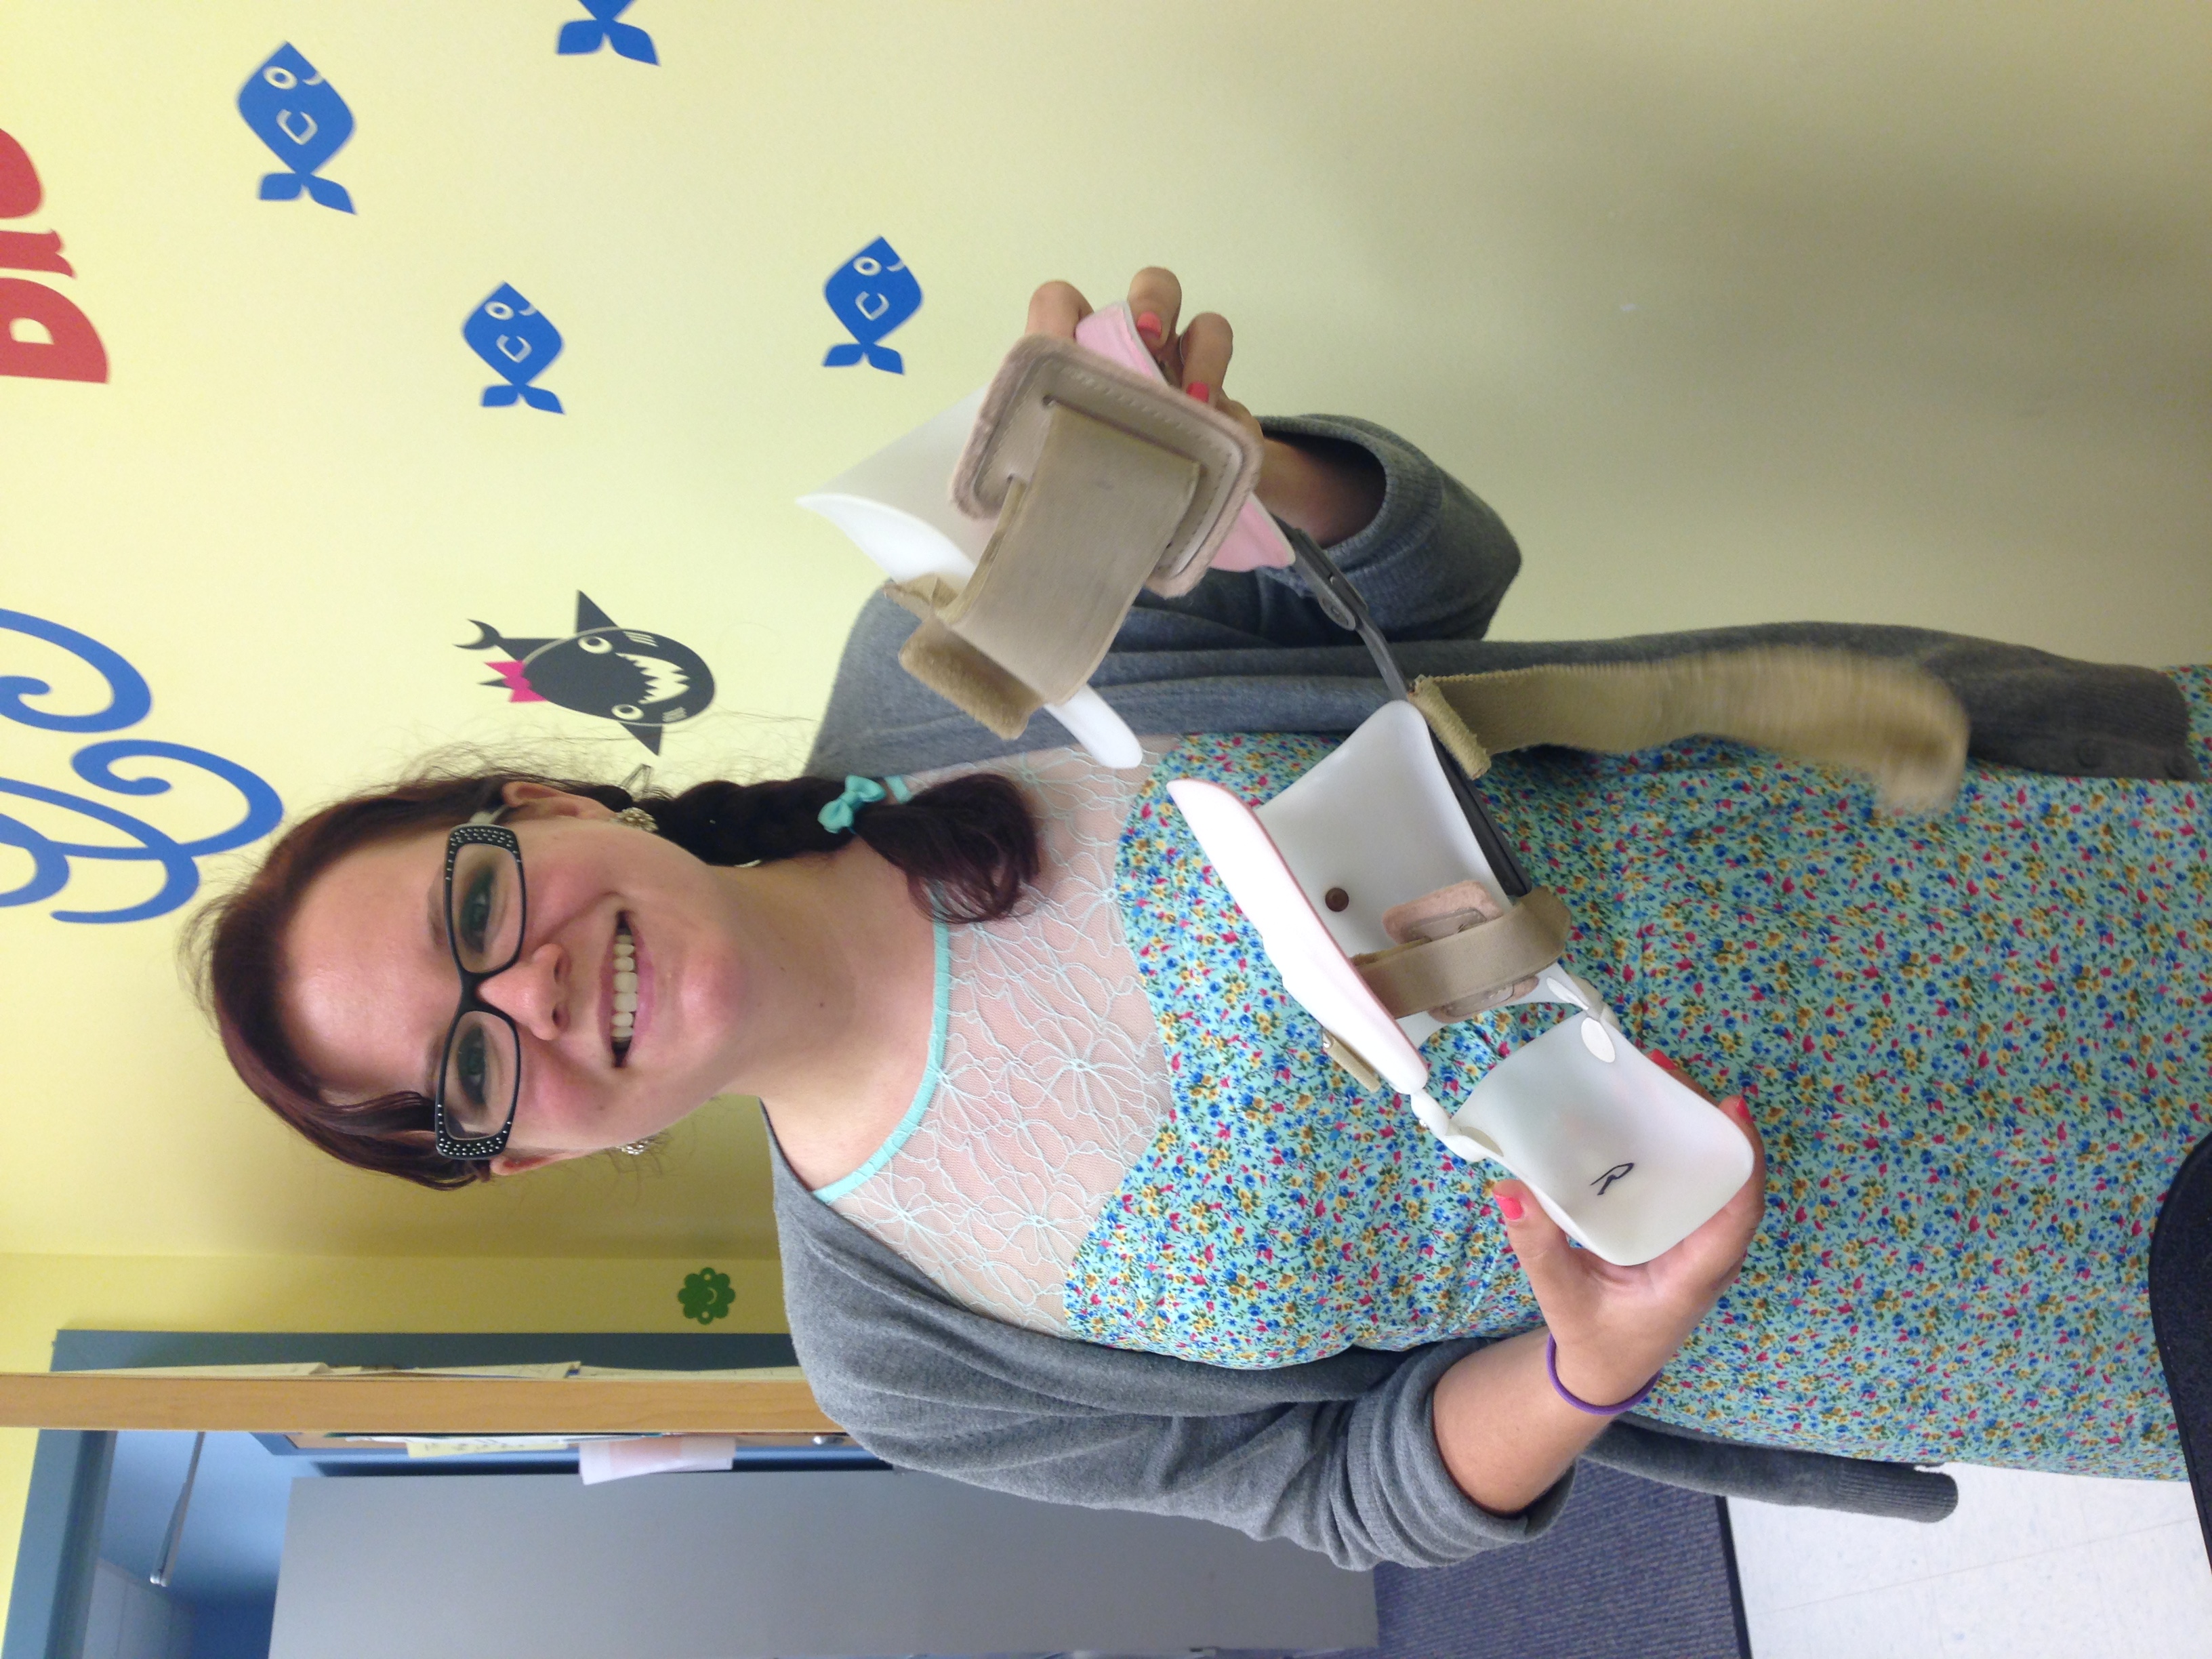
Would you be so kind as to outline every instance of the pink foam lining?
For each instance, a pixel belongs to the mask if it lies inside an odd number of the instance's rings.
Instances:
[[[1211,562],[1211,568],[1231,571],[1287,567],[1294,562],[1292,549],[1271,516],[1255,497],[1244,501],[1236,521]],[[1119,302],[1095,312],[1077,325],[1076,343],[1121,366],[1164,382],[1164,377],[1137,330],[1127,302]]]

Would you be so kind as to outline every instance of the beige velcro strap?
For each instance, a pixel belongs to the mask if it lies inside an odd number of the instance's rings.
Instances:
[[[900,649],[899,661],[913,677],[1003,738],[1018,738],[1044,698],[997,663],[945,627],[936,614],[931,599],[940,593],[947,601],[954,596],[949,587],[932,576],[910,584],[886,584],[888,595],[921,617],[921,623]]]
[[[1444,938],[1504,915],[1508,908],[1478,882],[1468,878],[1389,908],[1381,916],[1382,928],[1390,939],[1400,944],[1424,942]],[[1427,1012],[1440,1022],[1448,1023],[1468,1018],[1533,989],[1537,982],[1533,975],[1510,982],[1477,988],[1447,1003],[1431,1006]]]
[[[1936,811],[1954,799],[1963,775],[1968,721],[1954,695],[1931,676],[1911,665],[1814,647],[1771,647],[1705,653],[1642,663],[1554,665],[1492,673],[1420,678],[1410,693],[1438,738],[1471,777],[1482,775],[1494,754],[1544,743],[1607,753],[1630,753],[1695,735],[1753,744],[1793,758],[1855,769],[1870,775],[1885,811]]]
[[[938,576],[904,585],[894,595],[925,619],[901,659],[915,675],[1005,737],[1018,735],[1030,710],[1072,696],[1096,668],[1188,502],[1199,470],[1187,459],[1064,406],[1049,410],[1034,481],[1012,485],[1000,521],[972,578],[957,592]],[[951,675],[938,671],[955,654],[968,672]],[[1012,695],[970,695],[996,680]],[[1012,708],[1026,702],[1008,730]]]
[[[1407,943],[1352,958],[1355,969],[1394,1019],[1425,1011],[1445,1018],[1466,1016],[1437,1012],[1489,998],[1535,975],[1559,959],[1572,925],[1565,906],[1549,889],[1539,886],[1501,915],[1436,939]]]
[[[1047,451],[1057,410],[1071,410],[1192,464],[1197,473],[1168,531],[1152,550],[1153,556],[1140,585],[1170,598],[1188,591],[1202,576],[1258,480],[1263,453],[1259,440],[1228,416],[1151,378],[1057,337],[1030,335],[1017,343],[994,377],[950,484],[954,504],[972,518],[1004,520],[1016,484],[1038,485],[1057,463]],[[1133,474],[1103,477],[1094,497],[1064,489],[1054,492],[1038,553],[1060,570],[1070,570],[1076,560],[1055,538],[1091,511],[1123,512],[1105,498],[1156,487]]]
[[[962,588],[933,575],[887,590],[923,623],[900,651],[908,671],[1004,738],[1018,738],[1037,708],[1069,700],[1095,672],[1141,587],[1176,594],[1196,584],[1257,480],[1261,450],[1250,434],[1224,415],[1062,340],[1030,336],[1011,353],[990,387],[952,480],[954,500],[966,513],[998,520],[975,570]]]

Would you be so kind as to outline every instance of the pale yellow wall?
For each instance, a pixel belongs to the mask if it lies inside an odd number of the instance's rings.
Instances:
[[[465,619],[552,634],[583,586],[618,617],[679,633],[720,671],[716,709],[668,746],[678,775],[795,749],[870,568],[790,498],[984,380],[1039,277],[1061,272],[1110,293],[1139,258],[1168,260],[1242,330],[1235,388],[1260,408],[1369,412],[1423,441],[1500,505],[1529,553],[1501,633],[1583,634],[1808,615],[1926,622],[2108,657],[2171,661],[2212,644],[2206,436],[2209,14],[2198,8],[1765,6],[770,6],[642,0],[663,64],[552,54],[562,6],[288,3],[9,8],[0,117],[40,164],[47,202],[26,227],[58,228],[116,368],[104,387],[0,379],[0,514],[9,604],[94,632],[149,674],[157,702],[138,733],[206,745],[257,769],[301,806],[447,738],[568,743],[611,774],[644,757],[611,726],[483,690]],[[356,1178],[295,1151],[230,1085],[166,959],[175,918],[118,927],[58,926],[32,908],[7,912],[10,1027],[40,1036],[13,1061],[0,1249],[94,1252],[657,1253],[665,1227],[760,1249],[764,1237],[711,1182],[625,1207],[503,1194],[454,1203]],[[308,46],[360,124],[326,173],[353,191],[358,215],[253,198],[267,156],[231,106],[244,76],[284,38]],[[895,337],[909,371],[826,370],[825,276],[877,233],[890,235],[924,283],[922,311]],[[503,277],[534,296],[569,339],[548,377],[570,411],[483,410],[459,321]],[[65,785],[73,738],[4,726],[9,775]],[[79,874],[75,901],[145,878],[121,867]]]
[[[668,744],[668,775],[787,762],[799,750],[871,568],[791,498],[983,382],[1046,276],[1111,295],[1139,261],[1167,262],[1239,328],[1231,389],[1259,410],[1364,413],[1416,439],[1502,508],[1529,557],[1496,631],[1532,638],[1809,617],[1919,623],[2153,664],[2212,654],[2212,13],[2195,3],[1378,3],[1315,0],[1103,6],[636,0],[662,65],[553,55],[562,0],[0,4],[0,124],[33,154],[47,199],[18,229],[59,229],[115,369],[103,387],[0,379],[0,602],[92,632],[149,675],[155,710],[133,733],[205,746],[260,771],[297,809],[446,740],[546,744],[617,776],[644,755],[611,726],[481,690],[468,617],[520,635],[563,632],[575,591],[703,651],[721,680],[715,711]],[[346,1258],[403,1287],[457,1256],[538,1261],[557,1325],[581,1276],[767,1255],[757,1122],[735,1103],[694,1123],[660,1180],[594,1166],[448,1199],[343,1171],[289,1141],[231,1082],[168,965],[178,917],[112,928],[57,924],[40,907],[0,911],[9,1068],[0,1118],[1,1342],[33,1363],[55,1324],[120,1317],[86,1288],[156,1257],[128,1323],[302,1323],[290,1259]],[[289,38],[353,106],[359,130],[329,167],[360,213],[254,199],[270,159],[232,106],[247,72]],[[926,290],[921,312],[892,337],[908,373],[820,368],[837,330],[819,295],[832,268],[878,234],[895,242]],[[547,384],[570,411],[483,410],[461,320],[501,280],[520,286],[568,336]],[[0,723],[0,772],[65,787],[74,739]],[[224,805],[182,784],[171,802],[124,802],[182,830]],[[0,635],[0,672],[41,672],[88,698],[30,642]],[[434,1296],[403,1316],[367,1293],[333,1322],[463,1316]],[[66,899],[117,895],[143,872],[85,871]]]

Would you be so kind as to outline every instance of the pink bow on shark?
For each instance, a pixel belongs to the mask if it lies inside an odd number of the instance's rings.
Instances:
[[[509,688],[511,702],[521,702],[547,701],[543,696],[532,688],[526,673],[526,665],[520,660],[492,661],[488,665],[506,681]]]

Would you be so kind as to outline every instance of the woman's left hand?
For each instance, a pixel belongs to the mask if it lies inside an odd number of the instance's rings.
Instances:
[[[1751,1175],[1718,1212],[1666,1252],[1642,1265],[1622,1267],[1577,1248],[1535,1201],[1526,1183],[1511,1178],[1495,1182],[1492,1189],[1509,1238],[1557,1345],[1557,1373],[1565,1385],[1584,1400],[1605,1402],[1628,1397],[1664,1365],[1737,1274],[1764,1210],[1765,1150],[1741,1095],[1715,1103],[1744,1136],[1753,1156]],[[1714,1098],[1671,1061],[1656,1054],[1652,1058],[1710,1103]]]

